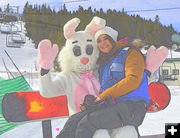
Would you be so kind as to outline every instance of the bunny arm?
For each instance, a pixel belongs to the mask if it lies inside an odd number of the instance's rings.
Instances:
[[[156,49],[155,46],[152,45],[148,50],[147,53],[146,60],[145,65],[146,63],[145,69],[149,71],[150,74],[152,74],[160,67],[167,57],[168,55],[168,49],[164,46],[159,47],[161,48]]]
[[[54,61],[58,53],[58,49],[59,49],[57,44],[52,44],[50,40],[46,39],[42,40],[41,40],[38,45],[38,66],[46,70],[50,70],[52,68],[53,64]]]
[[[43,76],[39,75],[40,81],[40,94],[45,97],[54,97],[62,95],[64,95],[66,91],[66,78],[65,76],[62,72],[60,73],[53,79],[51,77],[51,73],[47,73],[47,74]]]

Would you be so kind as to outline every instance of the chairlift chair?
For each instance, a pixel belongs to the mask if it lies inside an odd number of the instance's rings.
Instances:
[[[22,42],[21,43],[25,44],[26,42],[26,37],[25,33],[21,32],[19,32],[15,34],[21,35],[19,36],[22,38]]]
[[[13,25],[18,27],[18,32],[23,32],[23,24],[21,20],[20,22],[20,18],[18,21],[14,22],[14,24]]]
[[[11,32],[11,28],[9,24],[5,24],[1,25],[1,29],[0,27],[1,33],[10,34]]]
[[[12,37],[12,41],[15,43],[23,43],[23,41],[22,37],[18,34],[13,34]]]
[[[171,75],[163,77],[163,80],[166,81],[174,81],[179,80],[177,78],[173,77],[171,76],[173,75]]]
[[[11,32],[14,33],[18,32],[19,30],[18,31],[18,26],[14,25],[12,25],[11,28]]]
[[[7,35],[6,40],[6,46],[9,47],[20,48],[25,42],[24,38],[19,34],[18,33],[16,34],[11,34]]]
[[[175,74],[172,73],[172,68],[169,66],[163,66],[162,64],[162,67],[169,67],[171,74],[166,75],[162,75],[161,78],[163,81],[163,82],[166,81],[174,81],[178,80]],[[173,61],[171,62],[174,66],[174,69],[176,69],[176,66],[174,62]]]

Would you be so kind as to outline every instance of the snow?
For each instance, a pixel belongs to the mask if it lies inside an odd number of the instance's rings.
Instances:
[[[147,113],[144,122],[143,120],[143,124],[139,127],[140,133],[142,135],[154,134],[158,134],[165,133],[165,123],[180,123],[180,101],[179,103],[180,97],[180,87],[178,86],[169,86],[169,87],[171,94],[171,99],[170,103],[167,108],[166,108],[163,110],[156,113]]]
[[[16,48],[6,47],[6,42],[7,34],[4,34],[0,33],[0,66],[0,71],[6,70],[5,69],[2,63],[2,57],[5,61],[5,62],[10,70],[13,71],[17,71],[13,65],[10,61],[8,57],[5,53],[4,50],[6,50],[12,58],[13,59],[15,63],[21,71],[24,71],[35,70],[35,66],[37,59],[37,51],[34,47],[34,45],[30,39],[28,38],[26,38],[26,43],[20,48]],[[24,34],[25,32],[24,28],[21,33]],[[20,23],[19,25],[16,26],[20,26]],[[24,26],[24,24],[21,25]],[[2,25],[1,23],[0,25]]]
[[[5,67],[4,67],[2,59],[4,59],[5,63],[7,67],[15,76],[19,75],[19,73],[17,73],[17,70],[11,61],[6,54],[4,50],[6,50],[16,65],[20,71],[26,78],[26,79],[30,84],[33,88],[34,86],[36,91],[38,89],[37,85],[33,86],[36,82],[37,84],[37,73],[35,73],[37,69],[37,57],[38,59],[37,53],[37,49],[34,48],[35,44],[32,41],[32,40],[27,37],[26,38],[26,43],[22,45],[22,47],[21,48],[17,48],[7,47],[6,44],[7,34],[1,33],[0,31],[0,77],[7,78],[8,78]],[[26,31],[24,27],[24,23],[22,22],[20,22],[15,24],[15,25],[18,29],[18,31],[21,31],[20,34],[25,35]],[[34,80],[32,82],[31,79],[32,77],[34,77]],[[1,24],[0,23],[0,27],[5,25]],[[34,76],[33,76],[32,75],[32,71],[34,74]],[[22,25],[22,30],[21,27],[21,23]]]
[[[27,123],[23,125],[17,127],[1,135],[0,134],[0,138],[12,138],[13,135],[13,138],[43,138],[42,131],[42,126],[41,122],[30,122],[32,123]],[[51,122],[52,126],[53,138],[54,138],[58,135],[60,131],[58,130],[61,130],[67,120],[67,118],[63,118],[65,119],[60,119],[52,120]]]
[[[14,73],[17,72],[17,71],[10,61],[7,56],[4,52],[4,50],[6,50],[12,58],[18,67],[25,76],[27,80],[33,88],[34,90],[38,90],[39,88],[39,82],[37,76],[35,65],[37,61],[37,50],[33,48],[34,46],[31,39],[30,41],[27,37],[26,42],[22,48],[7,48],[6,45],[6,35],[0,33],[0,71],[5,71],[5,69],[2,63],[2,58],[4,59],[6,63],[8,68]],[[171,94],[171,100],[169,105],[165,110],[154,113],[148,113],[146,114],[145,119],[141,126],[139,128],[140,134],[143,135],[158,134],[165,133],[165,123],[175,123],[180,122],[180,87],[176,86],[167,86],[170,88]],[[42,122],[38,121],[36,122],[26,123],[15,128],[1,135],[0,134],[0,138],[33,138],[42,138],[42,130],[41,123]],[[53,138],[59,133],[65,123],[67,119],[68,118],[62,118],[58,119],[53,119],[51,123],[52,123],[52,126]],[[180,57],[180,54],[176,52],[173,52],[173,57]],[[4,73],[0,73],[1,78],[2,77],[6,77],[8,76]],[[35,75],[30,75],[30,74],[34,74]],[[25,32],[25,30],[22,31]]]
[[[176,58],[180,58],[180,52],[176,52],[172,50],[169,50],[169,53],[168,58]],[[171,56],[172,54],[172,57]]]
[[[169,86],[171,93],[171,100],[169,106],[165,109],[161,111],[154,113],[147,113],[144,120],[142,124],[139,128],[140,135],[160,134],[165,133],[165,123],[180,123],[180,101],[179,103],[180,97],[180,87],[174,86]],[[37,122],[35,122],[27,123],[23,125],[17,127],[1,135],[0,134],[0,138],[13,138],[23,138],[27,137],[30,138],[42,138],[42,129],[41,122],[39,121]],[[53,119],[51,123],[52,123],[52,126],[53,138],[58,134],[63,127],[67,119],[68,118],[62,118],[58,119]]]

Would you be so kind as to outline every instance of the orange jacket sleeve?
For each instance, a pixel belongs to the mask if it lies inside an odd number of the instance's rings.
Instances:
[[[144,64],[144,59],[143,55],[139,52],[133,49],[130,49],[127,54],[125,65],[125,78],[124,78],[120,81],[116,83],[116,84],[109,88],[104,91],[99,95],[100,99],[104,99],[108,96],[111,96],[116,98],[126,94],[138,88],[141,82],[143,76],[145,63]]]

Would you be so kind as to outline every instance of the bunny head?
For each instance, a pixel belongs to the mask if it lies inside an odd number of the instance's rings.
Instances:
[[[66,39],[65,47],[62,49],[59,55],[59,59],[62,71],[69,72],[71,71],[76,72],[82,73],[87,71],[95,69],[97,67],[96,62],[99,55],[99,51],[96,45],[94,38],[94,36],[96,32],[104,27],[105,27],[105,20],[98,17],[94,17],[91,22],[87,25],[84,31],[81,31],[75,32],[75,30],[79,24],[80,22],[81,21],[77,18],[74,18],[65,24],[64,29],[64,36]]]

